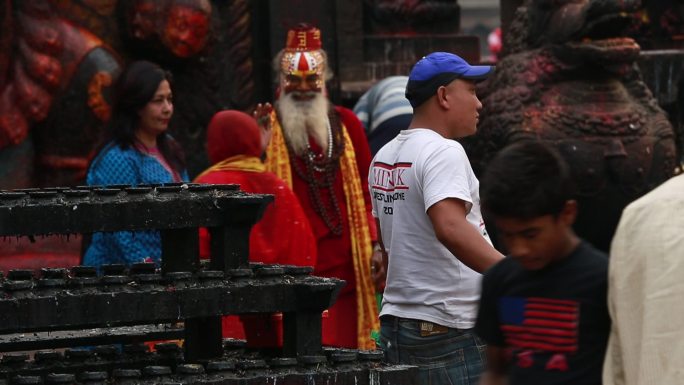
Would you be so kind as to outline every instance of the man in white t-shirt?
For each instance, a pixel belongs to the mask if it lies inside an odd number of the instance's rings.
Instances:
[[[476,384],[483,368],[484,348],[473,332],[480,292],[481,273],[504,257],[491,246],[480,211],[479,184],[462,146],[453,139],[475,134],[481,104],[475,93],[475,81],[486,78],[494,68],[489,66],[472,66],[457,55],[436,51],[418,61],[411,71],[406,89],[406,96],[414,110],[411,124],[377,153],[371,164],[369,182],[373,213],[380,229],[387,279],[382,306],[380,344],[389,362],[418,365],[420,384]]]

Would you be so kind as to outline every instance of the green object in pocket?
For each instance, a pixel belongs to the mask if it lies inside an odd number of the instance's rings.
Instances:
[[[380,334],[378,330],[372,330],[371,333],[371,338],[375,341],[378,346],[379,344],[379,340]],[[382,294],[378,293],[377,292],[375,296],[376,298],[377,307],[378,311],[378,315],[381,308],[382,300]]]

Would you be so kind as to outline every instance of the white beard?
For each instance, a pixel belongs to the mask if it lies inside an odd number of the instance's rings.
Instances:
[[[328,100],[324,97],[322,93],[316,92],[313,99],[305,101],[298,101],[293,98],[291,94],[284,94],[274,103],[280,120],[285,138],[297,156],[302,156],[306,154],[309,141],[309,135],[311,135],[316,143],[323,149],[324,154],[328,147]]]

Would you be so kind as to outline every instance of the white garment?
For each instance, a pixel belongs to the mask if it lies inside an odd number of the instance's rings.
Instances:
[[[609,269],[608,305],[613,323],[604,367],[603,380],[604,385],[645,385],[684,384],[684,300],[684,174],[671,179],[625,208],[611,246]]]
[[[448,198],[457,198],[466,202],[467,219],[482,235],[491,244],[485,229],[480,210],[479,183],[471,167],[464,149],[458,142],[446,139],[430,129],[412,129],[403,131],[377,153],[371,164],[369,183],[373,215],[379,219],[382,239],[389,256],[389,262],[386,287],[383,296],[381,315],[389,314],[399,317],[423,320],[454,328],[465,329],[474,327],[480,291],[481,275],[460,262],[453,254],[437,240],[432,224],[426,212],[433,204]]]

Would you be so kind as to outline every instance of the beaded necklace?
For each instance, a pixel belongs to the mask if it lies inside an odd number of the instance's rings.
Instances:
[[[309,196],[313,204],[314,209],[321,217],[326,225],[334,235],[340,236],[342,232],[342,215],[339,202],[334,192],[333,187],[341,156],[344,151],[344,144],[342,128],[334,109],[330,109],[328,115],[328,146],[326,155],[317,155],[310,147],[308,143],[305,156],[295,156],[302,160],[303,166],[296,160],[292,162],[293,168],[299,177],[307,183]],[[325,189],[329,190],[329,200],[324,202],[321,192]],[[295,154],[287,139],[285,141],[290,154]]]
[[[307,141],[306,145],[307,153],[309,160],[313,165],[314,170],[318,172],[323,172],[324,168],[317,164],[317,159],[325,159],[323,154],[318,155],[312,150],[308,141]],[[327,155],[327,159],[332,159],[333,143],[333,138],[332,129],[330,123],[330,119],[326,120],[328,138]]]

